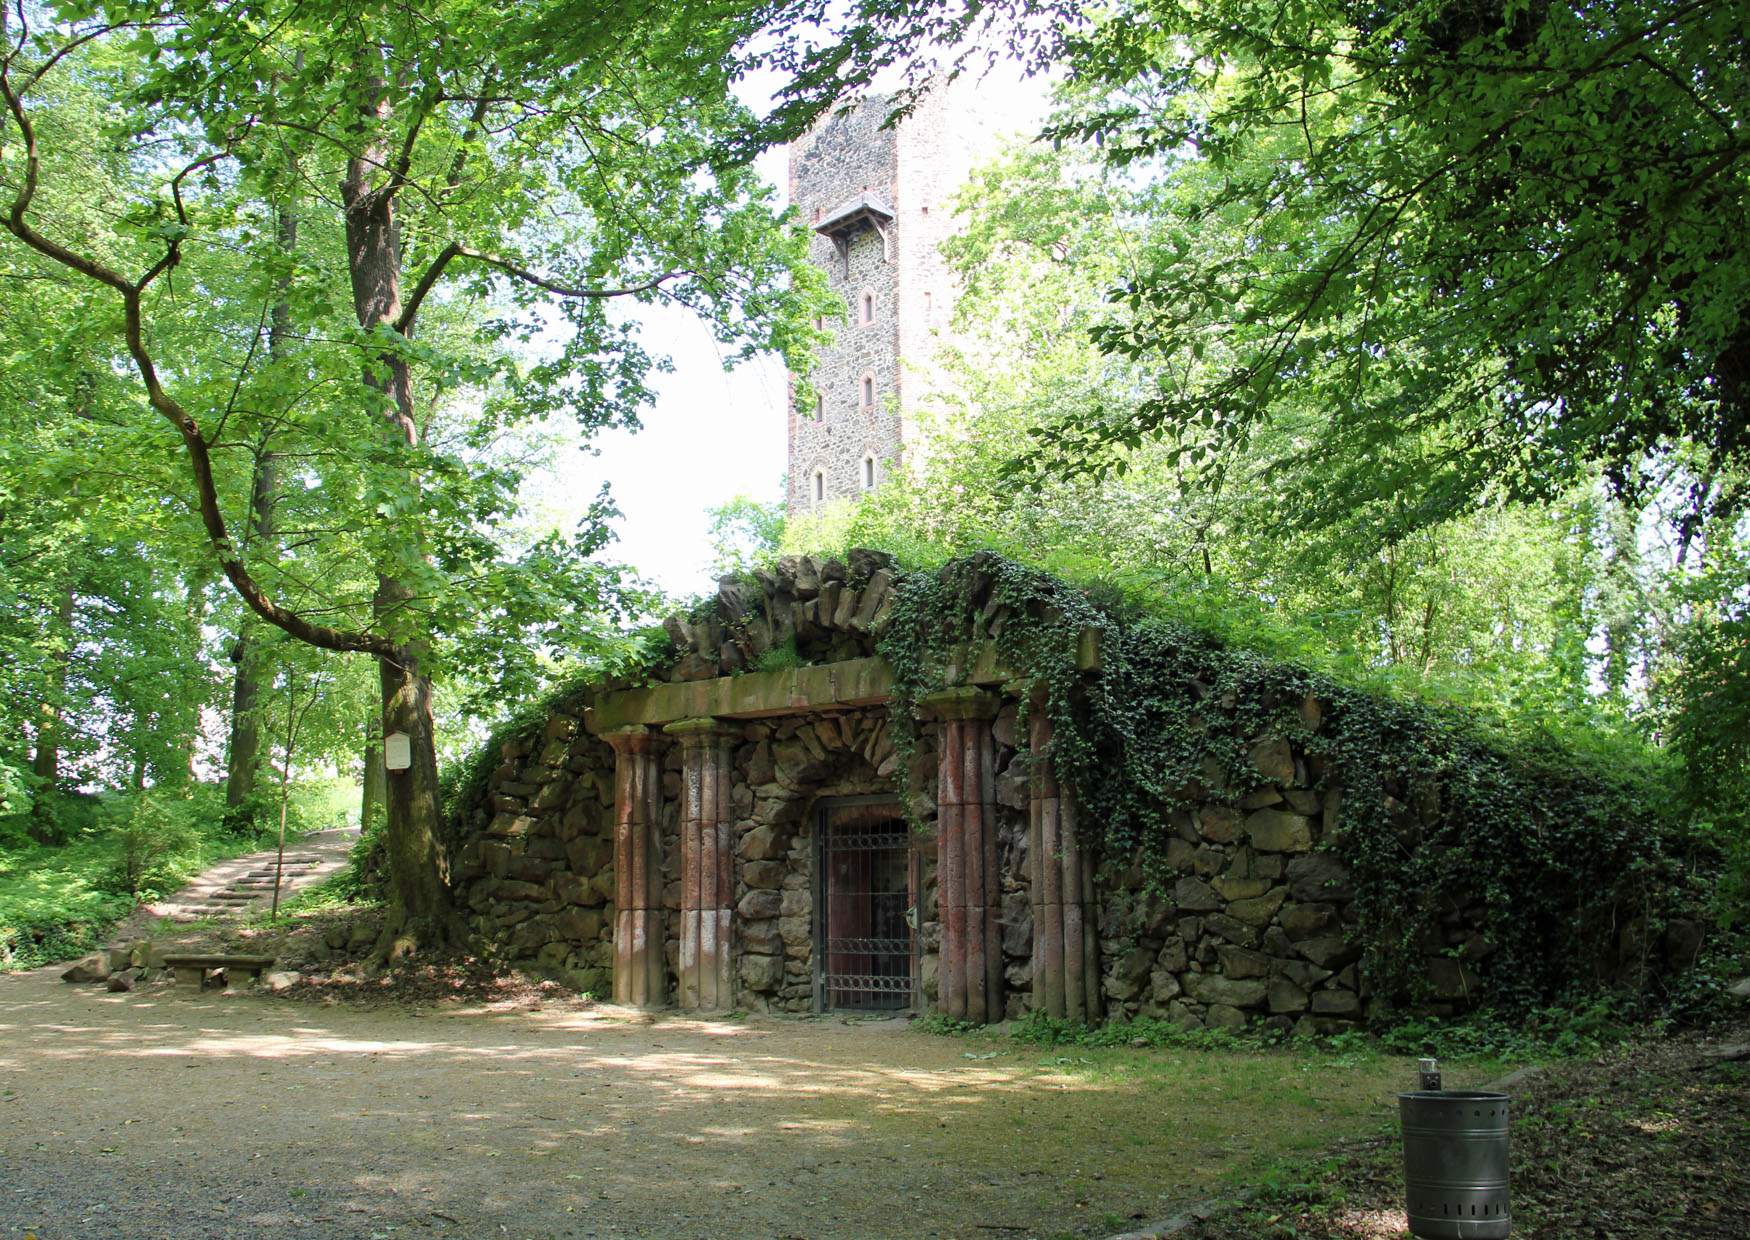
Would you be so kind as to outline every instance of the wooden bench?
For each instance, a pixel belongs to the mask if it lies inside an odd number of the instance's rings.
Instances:
[[[168,954],[163,957],[165,967],[172,968],[177,986],[189,985],[198,990],[203,987],[207,974],[212,971],[221,970],[225,972],[228,985],[235,985],[239,975],[246,975],[250,981],[258,980],[261,973],[273,965],[276,957],[245,955],[180,955]]]

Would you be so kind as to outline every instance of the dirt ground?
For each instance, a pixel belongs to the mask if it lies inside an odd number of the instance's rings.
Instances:
[[[1063,1054],[1001,1041],[932,1037],[898,1022],[654,1019],[573,999],[500,1006],[469,1001],[410,1009],[147,987],[128,995],[64,983],[44,970],[0,978],[0,1237],[461,1236],[1043,1236],[1111,1234],[1242,1178],[1282,1152],[1379,1130],[1406,1065],[1376,1058],[1334,1067],[1304,1055],[1159,1051]]]

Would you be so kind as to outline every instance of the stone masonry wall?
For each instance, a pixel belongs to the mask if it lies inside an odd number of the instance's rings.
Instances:
[[[850,238],[848,266],[832,240],[816,234],[811,239],[811,260],[826,274],[829,287],[844,300],[845,316],[825,322],[835,339],[820,349],[817,369],[810,378],[821,406],[791,409],[789,432],[789,509],[794,513],[812,508],[815,471],[825,474],[825,500],[856,496],[864,490],[863,459],[873,454],[880,477],[901,454],[901,434],[897,406],[899,352],[897,302],[899,268],[880,234],[866,228]],[[891,206],[897,190],[897,130],[882,128],[886,101],[878,99],[844,112],[836,112],[792,146],[790,162],[791,197],[808,225],[865,191],[872,191]],[[873,322],[863,323],[861,304],[865,291],[874,296]],[[874,403],[865,407],[861,387],[865,374],[873,378]]]
[[[788,509],[794,514],[813,508],[815,471],[825,475],[824,500],[858,496],[865,488],[864,458],[874,457],[877,486],[916,444],[910,425],[942,376],[931,360],[949,334],[957,289],[939,246],[956,231],[955,199],[976,163],[997,150],[1000,127],[974,81],[936,82],[897,126],[883,127],[894,100],[877,94],[830,115],[790,148],[790,196],[808,226],[865,191],[876,192],[895,213],[886,239],[868,228],[851,238],[847,263],[831,239],[815,235],[810,254],[846,307],[846,318],[825,323],[834,339],[821,348],[811,383],[821,402],[818,417],[811,401],[789,413]],[[874,379],[875,405],[864,406],[860,384],[866,374]],[[862,319],[863,294],[873,294],[875,311],[871,323]]]
[[[1136,858],[1101,857],[1091,913],[1098,934],[1100,985],[1107,1016],[1150,1016],[1223,1029],[1258,1023],[1299,1032],[1337,1031],[1365,1017],[1373,998],[1358,965],[1352,876],[1328,849],[1344,796],[1341,776],[1280,731],[1241,738],[1251,769],[1230,789],[1213,769],[1187,794],[1194,808],[1170,815],[1165,874],[1147,874]],[[734,1001],[747,1009],[801,1012],[812,1009],[814,811],[820,798],[892,793],[914,822],[922,875],[918,904],[919,988],[926,1007],[935,1001],[941,938],[935,882],[938,761],[931,726],[922,726],[909,766],[903,772],[886,705],[748,719],[731,725]],[[624,687],[603,684],[555,710],[543,724],[504,746],[485,793],[460,815],[452,857],[453,876],[480,939],[507,959],[530,962],[599,995],[609,992],[614,917],[614,752],[581,725],[592,696]],[[724,579],[713,607],[668,623],[677,653],[653,678],[674,683],[712,679],[757,667],[777,650],[790,662],[830,664],[872,656],[892,613],[897,570],[878,552],[855,552],[845,561],[790,558],[746,580]],[[1030,763],[1012,689],[989,724],[992,745],[1003,1012],[1013,1019],[1032,1009],[1034,929],[1029,874]],[[1440,929],[1422,948],[1437,1013],[1456,1011],[1487,996],[1490,955],[1484,907],[1477,893],[1443,890]],[[678,954],[680,745],[663,754],[662,850],[669,986],[673,988]],[[1438,809],[1417,788],[1394,789],[1388,810],[1409,839]],[[1299,715],[1294,737],[1317,737],[1325,707],[1310,697],[1274,706]],[[986,635],[1009,622],[1004,610],[970,600]]]

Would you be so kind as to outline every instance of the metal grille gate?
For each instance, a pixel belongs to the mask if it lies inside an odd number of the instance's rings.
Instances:
[[[915,967],[913,925],[916,883],[915,860],[909,832],[896,800],[883,798],[841,798],[821,803],[817,825],[815,948],[816,1007],[820,1010],[903,1010],[913,1006]]]

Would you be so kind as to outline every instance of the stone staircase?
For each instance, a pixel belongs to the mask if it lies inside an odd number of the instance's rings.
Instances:
[[[276,852],[271,850],[233,859],[211,868],[179,892],[150,906],[149,913],[173,925],[185,925],[204,920],[239,920],[271,905],[276,875]],[[313,885],[342,868],[359,832],[348,827],[310,834],[287,848],[280,874],[279,892],[282,903],[293,893]]]

